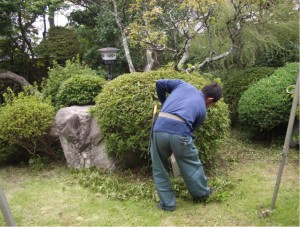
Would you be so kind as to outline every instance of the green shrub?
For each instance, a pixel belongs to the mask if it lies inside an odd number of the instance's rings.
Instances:
[[[48,29],[46,36],[35,49],[37,53],[41,58],[46,59],[55,59],[62,63],[69,59],[70,59],[79,55],[83,55],[84,51],[84,47],[83,43],[78,34],[75,30],[65,27],[57,26],[53,26]]]
[[[238,106],[239,120],[243,125],[256,131],[269,131],[280,125],[286,125],[289,119],[292,102],[286,90],[288,85],[295,84],[298,73],[298,63],[289,63],[284,67],[277,69],[270,77],[262,79],[248,89],[241,97]]]
[[[101,92],[102,87],[104,83],[104,79],[98,76],[86,75],[75,75],[62,83],[58,91],[57,98],[57,104],[60,108],[73,105],[86,105],[95,104],[94,98]]]
[[[34,154],[38,152],[46,154],[52,158],[56,157],[50,148],[49,141],[45,138],[54,120],[55,114],[54,107],[51,105],[50,100],[42,100],[41,96],[37,94],[32,95],[27,91],[21,92],[16,96],[9,89],[7,94],[5,94],[6,104],[0,108],[0,138],[10,144],[18,145],[27,150],[30,154]]]
[[[134,152],[137,157],[146,158],[148,149],[153,107],[155,102],[158,103],[155,99],[156,94],[155,89],[155,84],[156,80],[164,78],[173,78],[182,79],[193,84],[200,90],[209,80],[199,76],[199,74],[184,74],[174,71],[152,71],[145,73],[134,73],[122,75],[116,79],[111,81],[105,85],[101,93],[96,97],[96,106],[90,110],[96,119],[104,136],[107,150],[109,154],[120,159],[125,158],[129,153]],[[201,160],[208,165],[211,162],[213,162],[217,155],[217,147],[226,134],[229,126],[228,111],[227,106],[223,101],[219,101],[208,113],[206,122],[195,135],[199,139],[195,140],[200,152]]]
[[[54,65],[49,71],[49,76],[45,81],[44,79],[42,92],[45,97],[49,97],[51,98],[51,102],[56,106],[58,105],[57,96],[59,89],[63,82],[75,75],[86,75],[97,76],[95,71],[81,64],[78,59],[76,60],[70,60],[66,61],[66,63],[65,67],[62,66],[55,62],[54,61]]]
[[[35,155],[31,156],[31,157],[28,162],[29,165],[32,170],[39,171],[46,167],[50,162],[50,161],[47,157],[43,156],[42,157],[39,155]]]
[[[228,104],[228,106],[230,113],[231,121],[232,125],[236,124],[238,120],[238,113],[237,109],[239,100],[244,91],[248,89],[252,85],[256,82],[263,78],[267,77],[273,74],[275,68],[265,67],[253,67],[240,70],[236,70],[229,73],[223,85],[224,102]]]

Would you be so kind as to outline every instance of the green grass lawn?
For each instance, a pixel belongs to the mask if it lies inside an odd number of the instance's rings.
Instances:
[[[181,198],[177,198],[177,209],[173,212],[165,212],[157,209],[154,203],[142,198],[138,200],[120,200],[109,198],[103,194],[94,192],[87,187],[82,186],[74,173],[69,169],[63,166],[49,166],[40,171],[34,171],[28,167],[0,167],[0,185],[5,194],[17,225],[32,226],[52,225],[61,226],[65,225],[84,226],[216,226],[299,226],[299,151],[291,149],[288,155],[275,207],[272,213],[266,217],[262,218],[262,212],[270,208],[282,150],[280,146],[265,147],[261,145],[256,145],[237,139],[235,136],[226,140],[222,147],[222,154],[225,161],[224,166],[216,170],[217,176],[228,180],[234,185],[230,190],[226,198],[221,202],[212,202],[205,204],[195,204],[188,200]],[[6,225],[3,218],[0,214],[0,225]]]

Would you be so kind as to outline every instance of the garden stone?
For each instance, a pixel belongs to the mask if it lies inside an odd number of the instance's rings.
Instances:
[[[115,161],[107,156],[102,134],[101,136],[100,128],[97,125],[96,121],[91,115],[88,110],[92,106],[71,106],[59,110],[56,115],[56,128],[60,141],[67,163],[69,167],[80,168],[88,168],[92,166],[107,169],[115,169]]]

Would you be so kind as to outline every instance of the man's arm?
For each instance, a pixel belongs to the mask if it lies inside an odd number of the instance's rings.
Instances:
[[[166,93],[171,93],[174,88],[181,83],[183,82],[179,80],[174,80],[162,79],[157,81],[156,82],[156,91],[158,98],[162,104],[165,102],[166,98]]]

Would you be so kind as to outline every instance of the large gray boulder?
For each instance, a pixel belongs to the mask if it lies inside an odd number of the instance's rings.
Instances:
[[[56,128],[67,163],[69,167],[80,168],[87,168],[93,166],[106,169],[116,169],[115,162],[114,160],[108,157],[106,151],[102,136],[99,128],[97,125],[96,121],[89,112],[89,108],[92,106],[71,106],[59,110],[56,115]]]

